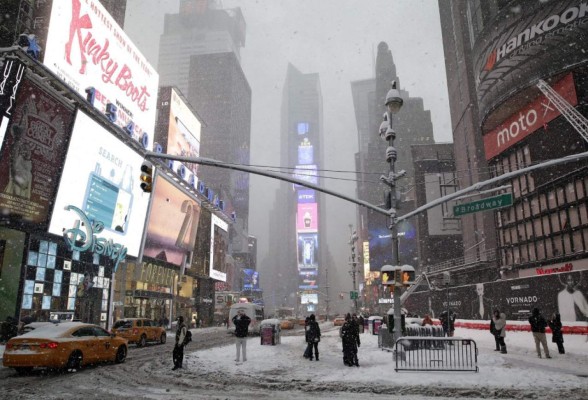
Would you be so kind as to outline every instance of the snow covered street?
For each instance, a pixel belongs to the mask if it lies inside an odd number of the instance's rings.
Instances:
[[[402,394],[403,399],[448,398],[520,398],[581,400],[588,398],[588,344],[586,336],[565,335],[566,355],[559,355],[548,334],[552,359],[539,359],[535,353],[533,338],[529,332],[507,332],[508,355],[493,352],[494,340],[488,331],[457,329],[456,336],[475,340],[479,350],[478,360],[479,372],[395,372],[392,354],[377,348],[377,336],[366,333],[362,334],[359,355],[360,368],[343,366],[339,331],[329,323],[322,323],[323,336],[319,345],[320,361],[310,361],[301,357],[305,347],[302,332],[288,332],[277,346],[261,346],[259,337],[249,338],[247,346],[247,362],[235,363],[235,347],[223,328],[212,328],[193,330],[194,342],[186,350],[184,369],[172,372],[171,343],[139,349],[131,348],[126,364],[91,367],[74,374],[39,373],[29,377],[17,377],[15,373],[5,368],[0,369],[0,393],[7,394],[2,388],[5,384],[24,383],[22,391],[11,384],[11,398],[33,399],[42,397],[46,399],[86,397],[152,399],[261,399],[322,398],[355,399],[359,396],[367,398],[394,398]],[[220,343],[214,347],[198,349],[198,344],[213,341]]]

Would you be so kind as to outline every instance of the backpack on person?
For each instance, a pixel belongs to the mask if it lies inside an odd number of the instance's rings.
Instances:
[[[183,344],[185,345],[192,341],[192,334],[190,330],[187,330],[186,333]]]

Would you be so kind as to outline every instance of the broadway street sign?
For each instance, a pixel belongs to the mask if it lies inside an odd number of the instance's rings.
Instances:
[[[456,205],[453,208],[454,216],[460,216],[472,213],[490,210],[510,206],[513,204],[513,199],[511,193],[507,193],[487,198],[482,200]]]

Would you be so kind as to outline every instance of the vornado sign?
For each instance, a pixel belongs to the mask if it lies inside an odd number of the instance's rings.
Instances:
[[[540,97],[516,113],[512,115],[498,127],[487,133],[484,137],[484,146],[486,159],[490,160],[560,115],[560,113],[550,101],[544,95]],[[572,74],[569,74],[553,85],[553,88],[567,101],[574,107],[578,103]]]
[[[559,1],[542,2],[520,1],[520,13],[513,13],[511,7],[506,7],[490,22],[494,28],[486,30],[478,37],[473,49],[476,76],[476,87],[481,119],[484,124],[489,116],[491,110],[497,110],[503,102],[521,90],[532,85],[539,79],[544,79],[588,63],[585,53],[583,40],[588,34],[588,0],[563,0]]]

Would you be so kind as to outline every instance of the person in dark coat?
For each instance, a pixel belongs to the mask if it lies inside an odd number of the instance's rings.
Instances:
[[[558,347],[559,354],[565,354],[563,334],[562,331],[562,326],[560,314],[554,313],[551,319],[548,324],[552,332],[552,342],[556,343]]]
[[[500,351],[500,345],[499,338],[496,334],[496,330],[494,320],[492,317],[490,320],[490,333],[494,336],[495,342],[495,350],[493,351]]]
[[[237,314],[233,317],[232,321],[235,325],[236,347],[236,357],[235,361],[238,362],[240,361],[240,354],[242,348],[243,362],[247,362],[246,351],[246,347],[248,332],[248,327],[251,321],[250,317],[247,316],[243,310],[239,310]]]
[[[357,352],[358,354],[358,347],[360,347],[359,329],[357,324],[351,317],[348,313],[345,318],[345,322],[341,328],[341,335],[343,346],[343,360],[345,365],[350,366],[354,365],[359,366],[358,361]]]
[[[307,350],[309,355],[308,359],[312,361],[313,359],[312,349],[314,348],[314,354],[316,361],[319,361],[319,357],[318,344],[320,341],[321,333],[319,325],[313,313],[309,317],[308,329],[306,339],[307,337]]]
[[[360,314],[359,318],[358,316],[359,331],[360,333],[364,333],[365,325],[365,321],[362,315]]]
[[[439,315],[439,319],[443,328],[444,333],[448,337],[453,337],[454,335],[456,314],[451,310],[449,310],[449,318],[447,310],[445,310]]]
[[[540,347],[542,344],[546,359],[552,358],[550,356],[545,333],[545,328],[547,327],[547,323],[545,319],[541,314],[539,308],[534,308],[532,312],[532,316],[528,319],[531,326],[531,330],[535,341],[536,349],[539,358],[542,358]]]
[[[308,329],[309,327],[310,318],[307,316],[305,319],[304,329],[305,331],[305,342],[307,345],[304,352],[303,357],[309,359],[312,354],[312,347],[308,345],[309,341]]]
[[[182,367],[183,361],[185,340],[187,332],[187,327],[184,322],[184,318],[179,315],[176,332],[175,344],[172,356],[173,358],[174,366],[171,370],[175,370]]]

